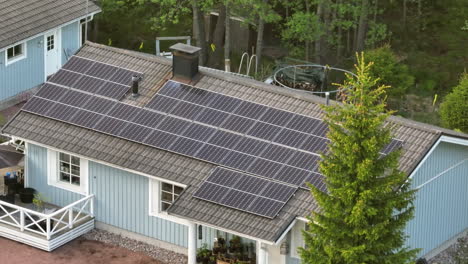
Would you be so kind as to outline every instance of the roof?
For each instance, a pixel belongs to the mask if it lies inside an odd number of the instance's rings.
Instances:
[[[23,153],[17,151],[14,147],[7,145],[0,145],[0,169],[11,167],[21,166],[23,161],[24,155]]]
[[[86,0],[0,0],[0,49],[16,43],[74,20],[86,16]],[[100,8],[92,1],[88,2],[88,14],[99,12]]]
[[[139,172],[181,183],[188,187],[169,210],[169,214],[188,219],[199,223],[233,231],[268,241],[275,242],[297,216],[307,216],[312,211],[317,210],[317,205],[307,190],[299,189],[275,218],[271,219],[251,214],[194,198],[193,194],[216,166],[214,164],[169,152],[58,121],[22,111],[4,127],[2,132],[11,135],[45,145]],[[322,98],[307,94],[287,90],[250,79],[223,73],[200,69],[200,75],[194,86],[223,94],[312,117],[321,118],[323,114],[320,105],[325,102]],[[140,96],[136,98],[128,96],[122,102],[143,107],[171,76],[171,61],[164,58],[87,42],[77,54],[79,56],[141,72],[146,76],[140,83]],[[419,163],[439,137],[443,134],[468,138],[468,135],[458,133],[392,116],[388,121],[393,130],[395,137],[406,142],[403,146],[403,152],[400,162],[400,169],[409,174]]]

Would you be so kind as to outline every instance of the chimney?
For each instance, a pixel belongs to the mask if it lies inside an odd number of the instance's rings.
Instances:
[[[133,75],[132,78],[132,91],[133,97],[137,97],[139,94],[139,83],[141,79],[141,77],[137,75]]]
[[[196,76],[198,72],[199,54],[200,48],[185,44],[178,43],[170,47],[173,52],[173,77],[182,79],[186,81],[190,81]]]

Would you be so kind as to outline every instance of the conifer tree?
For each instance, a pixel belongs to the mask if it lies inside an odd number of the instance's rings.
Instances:
[[[309,219],[308,230],[303,232],[306,247],[298,249],[303,263],[314,264],[395,264],[412,263],[417,251],[404,247],[405,238],[404,229],[406,224],[413,216],[414,209],[412,202],[415,193],[411,189],[406,175],[397,168],[401,150],[394,151],[384,157],[379,153],[391,140],[391,130],[383,124],[391,113],[385,110],[385,91],[389,86],[377,85],[379,80],[371,76],[370,71],[372,64],[364,62],[364,54],[357,56],[356,77],[349,75],[340,88],[346,88],[346,98],[342,103],[324,107],[326,120],[330,129],[328,135],[330,141],[328,153],[322,154],[321,171],[325,176],[327,192],[323,192],[311,185],[311,192],[321,208],[319,212],[313,212]]]

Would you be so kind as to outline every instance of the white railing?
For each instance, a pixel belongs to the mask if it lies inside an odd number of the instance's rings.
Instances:
[[[42,213],[2,201],[0,201],[0,223],[6,224],[18,228],[21,232],[28,231],[43,236],[48,240],[54,235],[65,230],[70,230],[79,222],[84,219],[94,217],[94,208],[93,204],[94,200],[94,195],[90,195],[49,214]]]

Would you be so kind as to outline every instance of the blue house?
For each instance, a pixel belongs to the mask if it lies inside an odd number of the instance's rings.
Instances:
[[[318,208],[304,183],[309,182],[323,189],[322,175],[317,170],[318,152],[327,148],[326,127],[321,120],[323,99],[309,94],[284,89],[242,77],[198,67],[197,48],[180,44],[174,46],[173,62],[164,58],[86,42],[80,50],[56,73],[3,129],[2,133],[25,142],[25,184],[47,197],[48,202],[56,206],[48,211],[37,212],[22,205],[0,201],[0,207],[9,213],[0,216],[0,235],[49,251],[96,227],[150,243],[188,255],[188,264],[196,263],[196,250],[204,246],[209,248],[238,237],[245,248],[245,258],[256,258],[257,263],[300,263],[297,248],[304,245],[301,233],[311,211]],[[394,139],[388,149],[403,148],[400,169],[409,175],[417,189],[416,216],[407,226],[408,246],[422,249],[420,256],[430,256],[443,249],[446,243],[463,233],[468,226],[468,135],[396,117],[388,119],[394,133]]]
[[[100,10],[91,0],[88,4],[82,0],[43,0],[39,1],[31,0],[7,0],[0,3],[0,106],[5,107],[27,98],[26,92],[33,88],[37,87],[46,81],[47,77],[56,72],[81,46],[83,42],[84,27],[86,16],[89,22]]]

